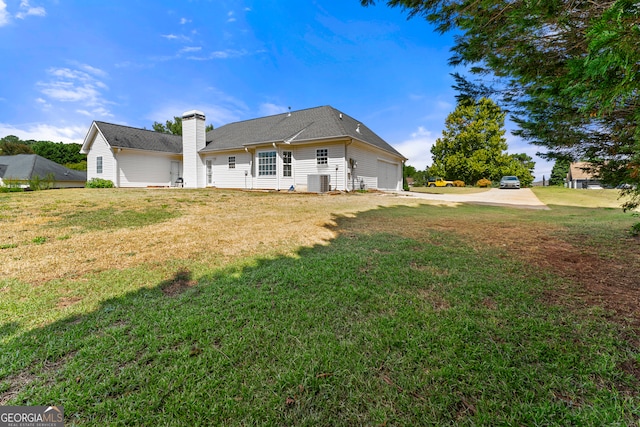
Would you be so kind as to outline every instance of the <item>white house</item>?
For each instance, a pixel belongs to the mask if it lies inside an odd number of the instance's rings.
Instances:
[[[568,188],[583,189],[591,188],[602,189],[601,182],[597,177],[594,167],[590,162],[577,162],[575,163],[571,163],[566,179],[566,185]]]
[[[9,156],[0,156],[0,186],[18,186],[24,188],[29,188],[31,184],[40,181],[44,184],[45,182],[52,188],[63,188],[84,187],[86,182],[86,172],[69,169],[61,165],[50,160],[35,154],[18,154]]]
[[[85,138],[81,152],[87,154],[87,179],[98,178],[111,180],[116,187],[163,187],[180,185],[189,188],[219,187],[224,188],[314,191],[367,189],[402,190],[402,166],[406,158],[361,122],[329,106],[323,106],[228,124],[205,133],[205,115],[199,111],[185,112],[182,117],[183,135],[178,136],[97,121],[93,122]]]

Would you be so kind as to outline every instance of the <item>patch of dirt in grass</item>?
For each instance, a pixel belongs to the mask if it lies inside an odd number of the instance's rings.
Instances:
[[[22,372],[15,375],[9,377],[5,380],[9,385],[8,389],[0,394],[0,406],[4,406],[20,392],[35,380],[35,375],[28,372]]]
[[[0,384],[1,385],[4,383],[8,384],[8,389],[0,393],[0,406],[5,405],[14,398],[22,391],[37,380],[44,378],[47,385],[53,384],[55,372],[62,368],[69,360],[75,356],[76,352],[74,351],[55,361],[44,361],[37,369],[33,366],[6,378]],[[33,371],[39,371],[38,375],[34,374]]]
[[[82,300],[82,298],[78,297],[61,297],[58,302],[57,307],[59,308],[63,308],[68,307]]]
[[[640,384],[640,362],[634,359],[630,359],[620,364],[620,369],[633,377],[637,380],[638,384]],[[635,395],[638,395],[640,392],[636,386],[633,391]]]
[[[175,296],[180,294],[197,284],[197,282],[191,278],[191,272],[183,269],[178,271],[171,279],[165,281],[160,284],[160,288],[165,295],[170,296]]]
[[[604,259],[596,252],[596,248],[581,246],[561,240],[551,234],[557,230],[528,229],[521,227],[513,228],[483,223],[478,229],[474,229],[472,223],[466,223],[463,233],[467,236],[488,244],[506,249],[508,253],[516,255],[530,264],[547,270],[567,279],[568,286],[564,289],[548,290],[546,296],[549,301],[558,304],[573,305],[570,299],[564,298],[567,294],[578,297],[581,302],[587,306],[603,306],[613,321],[640,329],[640,241],[630,238],[625,244],[625,259],[612,258]]]
[[[450,308],[449,302],[444,299],[440,294],[434,291],[427,289],[418,289],[418,296],[426,302],[430,304],[435,311],[441,311],[446,310]]]

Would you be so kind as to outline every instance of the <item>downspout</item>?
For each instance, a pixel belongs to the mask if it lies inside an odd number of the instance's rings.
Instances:
[[[122,150],[121,148],[117,148],[114,153],[114,162],[115,180],[115,184],[116,188],[120,188],[120,177],[119,162],[118,160],[119,154]]]
[[[250,155],[249,162],[249,171],[245,170],[245,190],[247,185],[246,183],[247,177],[248,175],[249,177],[250,182],[249,189],[253,190],[254,176],[253,169],[254,157],[254,153],[250,152],[248,148],[246,146],[245,148],[245,152]]]
[[[275,142],[273,142],[272,145],[276,151],[276,191],[280,191],[280,175],[278,165],[282,165],[282,160],[277,146]]]

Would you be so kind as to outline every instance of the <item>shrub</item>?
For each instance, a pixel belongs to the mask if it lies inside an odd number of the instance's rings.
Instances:
[[[482,179],[481,179],[475,184],[479,187],[488,187],[492,186],[492,181],[488,179],[484,178]]]
[[[53,173],[48,173],[43,179],[38,175],[33,176],[29,181],[29,188],[33,191],[45,190],[53,188],[55,180]]]
[[[20,192],[24,191],[24,190],[21,185],[21,181],[9,178],[4,178],[3,181],[4,185],[0,187],[0,192],[4,193],[13,192]]]
[[[114,186],[113,181],[100,178],[93,178],[87,182],[85,186],[87,188],[114,188]]]
[[[464,181],[458,180],[454,180],[453,183],[454,186],[457,187],[465,187],[465,185]]]

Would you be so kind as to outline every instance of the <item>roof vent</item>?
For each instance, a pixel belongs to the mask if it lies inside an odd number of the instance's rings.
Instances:
[[[356,131],[357,133],[361,133],[360,128],[360,123],[358,123],[357,126]]]
[[[339,117],[342,121],[343,117],[343,114],[341,113],[340,112]]]
[[[291,115],[291,108],[289,105],[288,109],[289,111],[287,117],[290,117]]]

